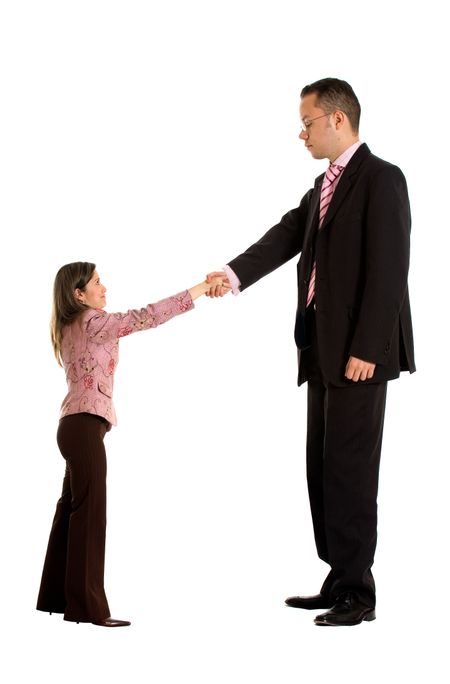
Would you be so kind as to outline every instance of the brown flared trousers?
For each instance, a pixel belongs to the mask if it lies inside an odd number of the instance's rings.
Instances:
[[[64,417],[60,421],[57,434],[58,446],[66,462],[66,467],[61,496],[58,502],[50,534],[36,609],[48,612],[64,613],[64,620],[82,622],[98,621],[111,616],[104,589],[104,572],[106,517],[106,454],[103,441],[108,424],[102,417],[90,414],[82,413]]]

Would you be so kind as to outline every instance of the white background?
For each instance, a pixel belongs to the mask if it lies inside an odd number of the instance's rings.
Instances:
[[[447,230],[439,189],[447,173],[449,112],[444,3],[343,2],[173,0],[164,2],[3,0],[0,12],[0,86],[2,285],[2,475],[0,479],[2,669],[9,667],[8,682],[24,682],[26,673],[46,682],[108,682],[288,683],[315,678],[336,682],[442,680],[444,659],[442,641],[447,628],[448,528],[446,353]],[[123,340],[115,391],[119,427],[108,434],[108,516],[106,588],[113,616],[133,620],[131,629],[111,630],[67,623],[34,610],[48,534],[65,467],[55,443],[59,404],[65,394],[65,379],[52,356],[48,335],[52,281],[59,266],[73,260],[94,261],[108,289],[108,311],[140,307],[193,285],[250,245],[299,201],[326,163],[311,160],[297,137],[299,93],[304,85],[326,75],[350,81],[363,106],[361,136],[374,153],[401,166],[408,180],[413,214],[412,255],[410,278],[418,373],[390,384],[380,482],[379,544],[374,568],[378,590],[378,620],[351,629],[329,630],[313,626],[313,614],[284,607],[285,596],[318,592],[327,570],[315,553],[304,472],[305,388],[296,388],[296,357],[293,333],[296,296],[295,260],[236,298],[197,301],[195,310],[155,330]]]

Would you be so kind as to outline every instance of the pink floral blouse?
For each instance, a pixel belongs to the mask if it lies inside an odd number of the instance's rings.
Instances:
[[[140,309],[130,310],[126,313],[108,313],[100,309],[89,309],[81,314],[72,324],[64,328],[61,349],[61,354],[68,386],[68,393],[62,403],[61,410],[61,418],[73,414],[85,412],[104,417],[109,423],[109,428],[117,423],[113,400],[113,378],[118,363],[119,347],[119,339],[130,334],[158,326],[176,316],[194,308],[194,304],[188,290]]]

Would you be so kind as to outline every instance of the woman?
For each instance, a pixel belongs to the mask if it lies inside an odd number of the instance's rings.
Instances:
[[[58,447],[67,463],[61,497],[58,501],[48,544],[36,609],[48,612],[63,613],[66,620],[111,627],[130,625],[130,621],[111,619],[104,588],[104,571],[106,512],[106,455],[103,441],[105,434],[117,422],[112,397],[114,375],[118,360],[119,339],[132,333],[154,327],[192,309],[194,300],[222,282],[203,283],[144,308],[123,313],[108,314],[103,310],[106,305],[106,289],[100,280],[94,263],[77,262],[63,266],[57,273],[54,285],[51,333],[54,352],[58,363],[64,367],[68,386],[68,393],[63,402],[57,436]]]

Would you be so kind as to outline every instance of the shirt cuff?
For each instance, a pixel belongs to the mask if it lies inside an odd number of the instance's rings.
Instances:
[[[240,280],[232,269],[228,265],[224,265],[224,270],[229,281],[231,286],[233,295],[238,295],[240,292],[239,287],[240,289],[241,284]]]

